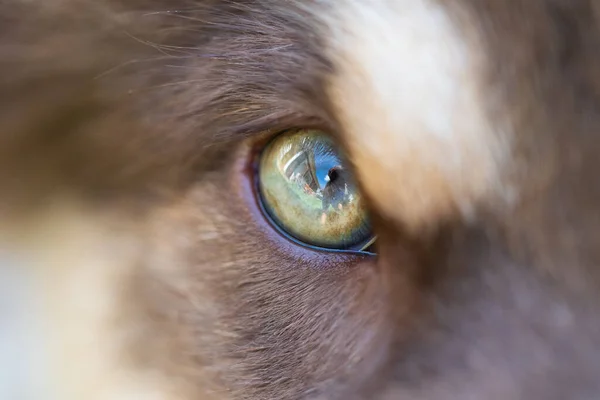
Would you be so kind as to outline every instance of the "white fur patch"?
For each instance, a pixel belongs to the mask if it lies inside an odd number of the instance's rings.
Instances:
[[[45,327],[41,324],[39,310],[36,306],[37,293],[31,271],[23,267],[19,260],[0,246],[0,399],[28,399],[35,400],[40,399],[55,400],[43,389],[47,382],[47,374],[40,368],[47,356],[42,345]]]
[[[486,94],[479,80],[481,75],[478,57],[482,56],[473,41],[466,39],[442,6],[433,0],[352,0],[338,3],[326,22],[329,32],[328,50],[334,61],[336,70],[328,89],[360,179],[367,193],[386,216],[396,219],[410,228],[419,228],[458,211],[468,217],[476,204],[484,197],[501,189],[502,171],[508,157],[509,144],[501,128],[492,125],[485,113]]]
[[[8,356],[0,362],[0,377],[4,368],[12,368],[13,380],[5,382],[0,378],[0,398],[21,398],[31,400],[133,400],[137,399],[160,400],[173,400],[184,398],[160,372],[139,371],[129,358],[131,341],[135,338],[137,320],[123,317],[128,306],[125,285],[137,263],[139,252],[138,242],[131,235],[111,229],[111,219],[88,212],[83,212],[70,202],[63,207],[53,208],[30,224],[24,224],[19,228],[18,240],[7,240],[3,235],[6,231],[0,232],[0,255],[11,262],[0,260],[0,279],[8,277],[11,270],[19,272],[13,275],[14,292],[8,299],[15,308],[14,313],[27,312],[27,316],[0,312],[0,316],[8,317],[10,323],[0,330],[0,356]],[[4,392],[18,395],[5,397]],[[23,352],[18,358],[14,351]]]

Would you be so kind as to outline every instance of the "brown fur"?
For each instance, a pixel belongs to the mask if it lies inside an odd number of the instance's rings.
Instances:
[[[482,75],[489,86],[489,115],[515,126],[514,163],[510,173],[521,194],[513,207],[498,207],[493,203],[477,203],[476,219],[468,223],[454,213],[422,235],[402,231],[403,223],[380,213],[372,201],[379,257],[309,250],[280,237],[262,217],[253,193],[252,161],[258,145],[271,135],[286,128],[312,126],[331,131],[345,147],[345,137],[326,92],[326,81],[337,72],[323,49],[323,14],[336,2],[228,1],[12,1],[0,4],[0,217],[4,220],[0,236],[7,244],[18,232],[15,248],[39,254],[43,277],[76,275],[89,258],[107,262],[74,284],[92,289],[101,281],[112,285],[110,317],[100,325],[104,343],[117,342],[114,360],[121,369],[98,381],[107,386],[141,370],[140,387],[158,385],[168,399],[446,399],[590,399],[600,397],[600,319],[597,314],[600,301],[600,182],[597,178],[600,116],[600,7],[593,0],[455,0],[443,3],[450,14],[484,50]],[[50,322],[76,319],[61,279],[47,279],[45,295],[61,304],[46,311]],[[116,397],[77,381],[75,369],[58,378],[95,398]],[[57,353],[93,364],[88,346],[77,347],[66,339]],[[84,251],[66,256],[47,249],[49,242],[69,250],[76,242]],[[88,236],[107,243],[97,247],[84,240]],[[52,268],[70,260],[56,276]],[[61,334],[61,325],[49,329]]]

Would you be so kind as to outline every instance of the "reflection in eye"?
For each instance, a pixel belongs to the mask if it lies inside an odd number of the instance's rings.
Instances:
[[[330,138],[323,132],[316,130],[296,130],[279,135],[270,143],[261,155],[258,175],[260,192],[265,210],[279,228],[295,238],[307,244],[325,248],[345,250],[362,250],[372,243],[373,239],[365,207],[360,194],[351,174]]]

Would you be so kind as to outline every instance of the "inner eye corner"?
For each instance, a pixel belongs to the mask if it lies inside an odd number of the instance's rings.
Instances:
[[[372,232],[365,203],[340,147],[336,143],[335,139],[325,131],[312,128],[295,128],[282,131],[257,145],[252,158],[255,179],[254,190],[263,215],[278,233],[299,245],[326,251],[375,253],[375,238]]]

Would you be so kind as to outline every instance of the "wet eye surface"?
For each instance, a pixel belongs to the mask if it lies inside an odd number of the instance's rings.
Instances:
[[[323,248],[341,250],[363,250],[374,241],[366,209],[361,195],[350,171],[342,155],[329,136],[319,130],[295,130],[278,135],[267,146],[261,154],[258,168],[258,188],[264,210],[281,231],[306,244]]]

